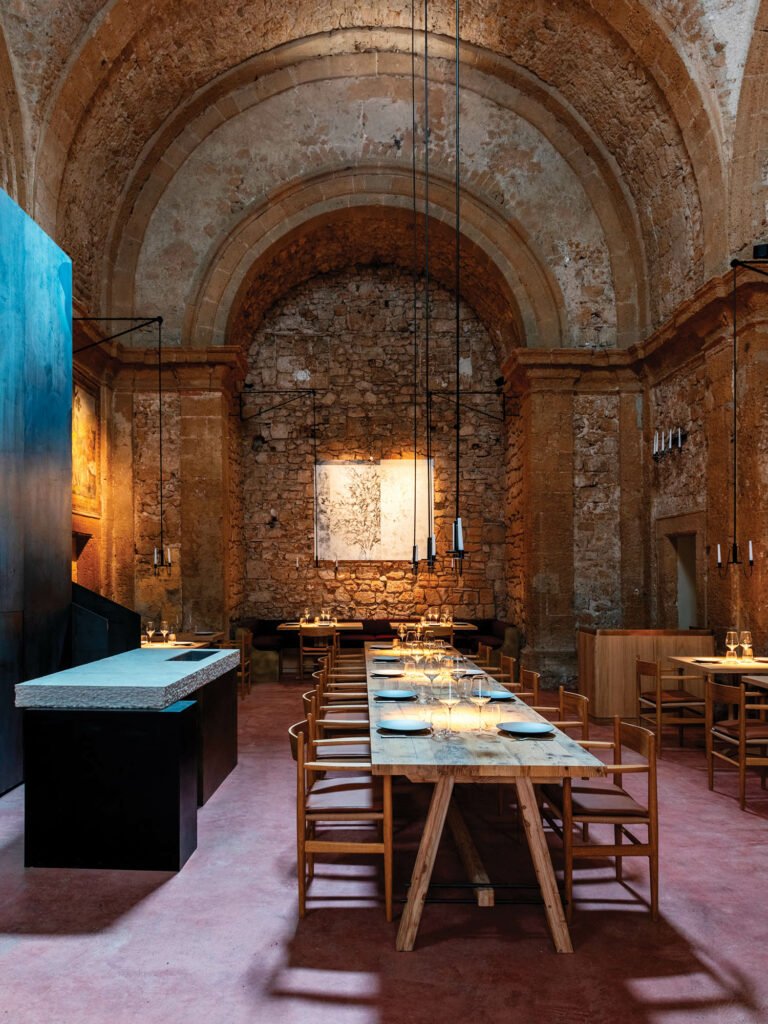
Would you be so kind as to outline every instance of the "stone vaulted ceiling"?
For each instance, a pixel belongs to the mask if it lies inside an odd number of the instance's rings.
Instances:
[[[270,0],[111,0],[11,0],[1,11],[2,181],[74,257],[77,295],[94,313],[164,312],[171,340],[190,345],[218,343],[292,285],[327,266],[386,258],[406,267],[413,261],[410,3],[275,3]],[[501,345],[629,346],[662,320],[752,239],[765,222],[762,39],[767,14],[758,0],[532,1],[514,5],[464,0],[461,17],[463,290]],[[450,276],[451,247],[446,240],[453,215],[453,2],[429,2],[431,109],[430,218],[436,243],[436,266]],[[423,209],[422,136],[416,136],[418,203]]]

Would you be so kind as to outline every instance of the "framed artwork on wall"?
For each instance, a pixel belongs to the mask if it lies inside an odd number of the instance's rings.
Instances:
[[[414,460],[390,459],[385,460],[347,461],[342,460],[319,462],[316,467],[316,512],[317,552],[319,560],[395,560],[410,561],[412,556],[414,511]],[[426,459],[417,459],[416,464],[417,540],[421,554],[425,555],[428,530],[427,485],[431,468]]]
[[[72,505],[74,513],[95,517],[99,517],[101,513],[100,474],[100,407],[98,387],[87,384],[81,379],[75,379],[73,386],[72,423]]]

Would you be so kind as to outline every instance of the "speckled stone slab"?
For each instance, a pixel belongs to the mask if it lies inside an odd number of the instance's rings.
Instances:
[[[236,667],[240,657],[239,651],[211,649],[207,656],[198,661],[173,660],[186,652],[176,649],[138,649],[16,685],[16,706],[28,708],[67,709],[163,709]],[[207,649],[198,649],[197,653],[205,654]]]

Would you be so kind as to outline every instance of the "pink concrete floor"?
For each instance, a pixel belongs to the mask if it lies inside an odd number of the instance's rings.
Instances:
[[[660,764],[662,919],[654,925],[640,899],[647,897],[645,862],[625,861],[625,888],[613,881],[608,864],[581,872],[572,932],[575,955],[557,955],[552,951],[541,906],[528,904],[481,909],[471,905],[427,905],[415,952],[394,952],[395,925],[384,922],[376,869],[369,863],[322,866],[306,920],[298,921],[295,901],[294,771],[284,729],[299,716],[301,686],[260,684],[241,706],[240,765],[199,814],[199,848],[179,874],[23,869],[23,793],[20,788],[0,800],[0,1021],[12,1024],[338,1024],[426,1024],[459,1022],[521,1024],[764,1024],[768,1019],[768,881],[768,795],[751,779],[747,812],[738,809],[734,780],[723,776],[715,793],[707,792],[704,755],[698,750],[671,751]],[[459,794],[495,881],[529,881],[533,872],[511,819],[498,820],[494,790]],[[423,812],[425,794],[407,785],[398,796],[397,871],[401,897],[419,837],[419,824],[406,819]],[[462,877],[448,838],[435,873],[444,880]]]

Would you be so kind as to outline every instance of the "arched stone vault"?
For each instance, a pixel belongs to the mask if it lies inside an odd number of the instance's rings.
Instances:
[[[413,246],[410,177],[400,169],[386,173],[388,201],[381,200],[382,174],[357,172],[320,178],[285,197],[277,213],[273,204],[265,204],[225,240],[200,285],[184,334],[196,345],[211,345],[228,339],[244,297],[258,279],[263,282],[267,267],[275,268],[300,239],[307,254],[303,265],[323,271],[325,259],[334,260],[340,242],[332,239],[337,230],[341,240],[355,223],[360,230],[351,237],[344,264],[374,262],[386,253],[392,263],[408,268],[413,267]],[[563,303],[556,282],[531,252],[524,236],[511,234],[509,227],[466,197],[463,203],[462,294],[484,320],[500,352],[521,344],[558,348],[564,332]],[[453,196],[449,184],[433,182],[430,234],[431,258],[436,278],[448,288],[453,288],[453,218],[448,204]],[[376,237],[365,238],[361,229],[378,225],[392,236],[386,246]],[[270,305],[278,296],[274,289],[285,291],[302,277],[280,289],[279,278],[272,283],[269,293]],[[423,217],[417,233],[423,234]],[[423,266],[421,249],[417,258]]]
[[[720,108],[659,14],[636,3],[603,2],[563,4],[539,0],[521,9],[502,10],[489,2],[465,3],[462,8],[462,34],[467,43],[510,60],[568,103],[614,163],[641,229],[634,242],[645,249],[652,323],[657,322],[723,261],[726,245],[721,203],[711,201],[724,190]],[[380,4],[346,5],[340,13],[325,5],[233,4],[167,3],[150,20],[148,2],[115,2],[91,32],[49,105],[38,169],[40,212],[56,222],[57,235],[84,267],[105,252],[107,227],[133,172],[154,136],[191,94],[258,52],[266,55],[295,38],[314,46],[312,36],[320,36],[332,47],[337,29],[351,27],[365,36],[370,51],[397,50],[392,30],[407,28],[409,12],[405,7],[392,11]],[[429,11],[436,34],[452,31],[452,3],[435,0]],[[183,16],[185,48],[175,46]]]
[[[461,101],[466,111],[480,97],[493,92],[500,127],[470,140],[462,159],[463,188],[475,194],[502,219],[517,220],[538,240],[540,261],[551,266],[571,304],[567,314],[587,323],[596,306],[600,276],[612,286],[611,309],[600,321],[623,347],[635,341],[648,316],[642,245],[638,242],[639,226],[609,154],[602,152],[574,114],[530,80],[520,89],[521,71],[499,61],[490,80],[490,55],[470,51],[470,64],[462,73],[462,83],[469,91]],[[140,252],[151,220],[171,181],[197,152],[217,145],[210,139],[232,119],[240,117],[237,138],[254,135],[253,116],[267,100],[297,93],[293,108],[261,117],[269,132],[271,123],[302,109],[301,86],[310,90],[315,122],[337,118],[331,101],[323,101],[328,82],[352,81],[351,102],[359,102],[366,81],[371,94],[388,95],[390,109],[399,91],[402,105],[399,164],[410,164],[409,80],[404,74],[411,62],[396,54],[341,54],[296,65],[293,45],[280,58],[287,66],[268,75],[259,75],[264,63],[261,58],[233,71],[226,82],[216,82],[194,104],[201,114],[189,123],[181,113],[162,133],[137,171],[113,220],[112,251],[102,275],[109,284],[102,303],[114,313],[131,313]],[[280,180],[301,177],[307,170],[293,155],[304,148],[293,139],[279,172],[246,182],[232,198],[222,188],[219,202],[230,207],[196,228],[197,237],[226,230],[250,197],[274,198]],[[504,173],[516,154],[503,149],[500,138],[517,124],[534,126],[536,134],[518,129],[519,144],[538,162],[546,145],[561,159],[572,183],[551,175],[549,188],[538,185],[539,196],[532,197],[527,177],[542,168],[524,164],[516,178]],[[386,159],[382,172],[389,173],[391,141],[376,153],[368,138],[359,152],[317,150],[302,157],[310,169],[335,159],[337,174],[350,163],[364,163],[368,177]],[[432,173],[452,174],[451,121],[441,115],[433,121],[433,135],[441,134],[432,152]],[[582,227],[587,235],[587,217],[593,217],[603,236],[597,245],[570,254],[566,237]],[[554,223],[550,208],[571,189],[571,205],[578,219],[569,228],[567,211]],[[544,323],[526,333],[547,338],[546,344],[570,344],[568,332],[554,332]],[[446,63],[437,61],[432,69],[433,99],[442,101]],[[362,114],[386,122],[391,116],[385,106]],[[200,158],[196,165],[196,179],[207,175],[209,163]],[[252,168],[238,169],[239,153],[231,160],[237,174],[245,179]],[[450,52],[446,41],[439,41],[439,52]],[[268,159],[266,150],[251,161]],[[473,151],[489,151],[481,160]],[[182,276],[189,277],[193,268],[186,267]],[[597,264],[607,259],[602,272]]]
[[[3,32],[0,25],[0,185],[24,208],[27,204],[26,173],[26,156],[22,117],[13,68]]]

